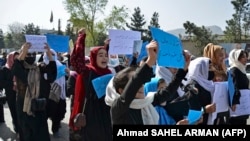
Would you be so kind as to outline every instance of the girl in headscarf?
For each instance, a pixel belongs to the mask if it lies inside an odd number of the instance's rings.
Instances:
[[[190,109],[195,110],[202,111],[203,109],[203,122],[200,124],[207,124],[208,118],[209,113],[211,113],[215,112],[216,108],[214,103],[211,103],[212,97],[213,92],[214,94],[214,88],[215,88],[212,80],[214,77],[214,72],[210,70],[210,66],[211,62],[209,58],[205,57],[199,57],[191,61],[191,62],[188,69],[187,80],[186,84],[191,84],[195,86],[198,89],[197,94],[192,95],[192,96],[189,100]]]
[[[19,53],[15,51],[11,52],[7,55],[7,60],[5,66],[4,65],[1,69],[0,78],[0,82],[1,86],[5,89],[5,92],[9,109],[11,114],[13,126],[13,128],[17,135],[18,136],[19,131],[19,127],[18,122],[16,110],[16,95],[15,84],[15,80],[12,73],[11,72],[12,67],[14,63],[14,60],[18,58]]]
[[[248,53],[241,49],[233,49],[229,54],[229,60],[230,70],[234,85],[235,91],[233,98],[232,105],[230,105],[232,110],[235,111],[236,109],[236,104],[240,104],[240,97],[241,95],[240,90],[243,89],[249,89],[249,81],[246,74],[246,66],[248,55]],[[231,125],[245,125],[247,124],[247,120],[249,117],[249,115],[241,115],[243,116],[232,117],[231,116],[229,121]]]
[[[48,116],[52,121],[52,130],[54,137],[60,137],[59,130],[61,121],[63,120],[66,112],[66,78],[67,70],[66,66],[61,63],[62,62],[57,59],[57,54],[54,49],[50,49],[51,52],[54,59],[56,63],[57,71],[57,75],[56,80],[51,84],[53,87],[53,83],[56,83],[60,88],[59,98],[60,97],[58,101],[56,99],[56,101],[52,99],[49,98],[48,101],[48,108],[47,110]],[[43,56],[43,61],[46,65],[49,64],[49,58],[46,52],[45,52]],[[47,77],[46,73],[45,76],[46,77]]]
[[[93,48],[90,52],[90,64],[86,65],[84,61],[85,56],[84,52],[85,48],[85,40],[86,34],[84,29],[80,30],[76,45],[72,53],[71,58],[71,64],[75,71],[78,73],[75,85],[75,94],[73,107],[69,122],[70,128],[75,130],[79,130],[74,122],[74,120],[79,114],[83,112],[86,116],[86,125],[82,131],[82,136],[83,140],[88,141],[112,141],[112,130],[110,114],[110,107],[106,105],[104,101],[104,97],[98,98],[92,84],[92,80],[96,78],[108,74],[112,74],[108,66],[108,54],[105,48],[101,46],[102,47],[97,47]]]

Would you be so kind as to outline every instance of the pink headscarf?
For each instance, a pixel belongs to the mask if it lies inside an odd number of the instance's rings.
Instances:
[[[14,63],[14,56],[19,53],[15,51],[12,52],[10,52],[7,56],[7,60],[5,66],[9,69],[11,69]]]

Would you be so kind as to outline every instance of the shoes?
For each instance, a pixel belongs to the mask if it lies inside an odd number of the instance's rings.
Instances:
[[[53,133],[53,136],[56,138],[60,138],[61,136],[61,135],[58,130],[57,132]]]

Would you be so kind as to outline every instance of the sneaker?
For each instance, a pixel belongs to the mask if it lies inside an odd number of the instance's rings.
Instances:
[[[53,132],[53,136],[56,138],[60,138],[61,136],[59,132],[58,131],[54,133]]]

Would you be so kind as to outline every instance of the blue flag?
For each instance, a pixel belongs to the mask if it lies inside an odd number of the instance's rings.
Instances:
[[[157,41],[159,46],[158,53],[157,64],[160,66],[170,67],[177,68],[184,68],[185,64],[183,52],[183,49],[181,40],[177,37],[169,33],[163,31],[157,28],[151,27],[150,30],[152,34],[153,39]]]
[[[109,82],[113,76],[113,74],[106,74],[108,75],[104,75],[96,78],[92,80],[92,83],[98,98],[100,98],[105,95],[106,91],[106,88]]]

